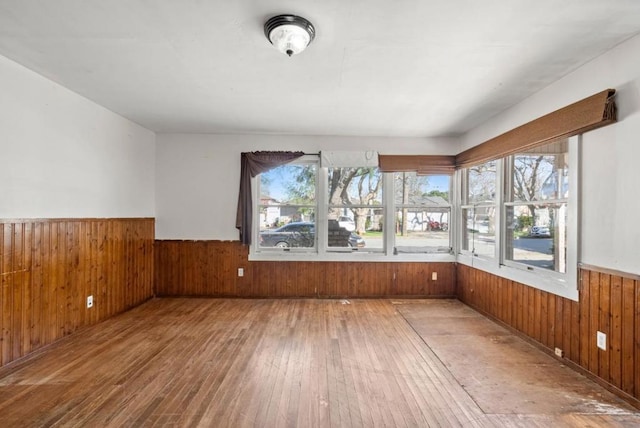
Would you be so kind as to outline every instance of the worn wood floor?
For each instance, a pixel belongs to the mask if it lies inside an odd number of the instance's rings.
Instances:
[[[458,302],[451,300],[351,300],[155,299],[133,310],[85,330],[17,364],[0,369],[0,426],[135,426],[326,427],[425,426],[640,426],[640,413],[600,387]]]

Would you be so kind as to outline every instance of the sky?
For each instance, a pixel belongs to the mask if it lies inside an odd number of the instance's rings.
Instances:
[[[268,182],[266,192],[264,188],[261,189],[262,196],[270,196],[280,202],[285,202],[288,198],[286,190],[287,183],[295,181],[295,177],[299,172],[301,167],[294,165],[287,165],[270,170],[260,175],[263,183],[265,178]],[[434,190],[445,192],[450,191],[449,186],[450,176],[430,176],[424,193]]]

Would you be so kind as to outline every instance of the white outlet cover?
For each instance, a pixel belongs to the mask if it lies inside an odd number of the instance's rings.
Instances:
[[[238,268],[238,275],[239,277],[243,277],[244,275],[244,269],[242,268]]]
[[[603,350],[605,350],[607,349],[606,340],[606,334],[602,332],[598,331],[597,334],[597,347]]]
[[[87,308],[92,308],[93,306],[93,296],[91,295],[87,297]]]

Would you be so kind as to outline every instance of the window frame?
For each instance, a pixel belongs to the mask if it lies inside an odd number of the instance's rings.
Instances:
[[[556,271],[539,267],[508,258],[508,242],[509,235],[507,231],[507,211],[510,207],[514,208],[520,206],[527,205],[526,201],[516,199],[513,189],[513,183],[515,164],[515,157],[523,153],[517,153],[509,156],[505,159],[504,182],[504,194],[503,209],[505,221],[503,232],[503,245],[501,245],[503,263],[507,266],[513,267],[519,269],[535,272],[539,274],[544,273],[550,274],[561,279],[569,266],[567,258],[564,260],[565,266],[565,272]],[[541,206],[557,204],[565,204],[568,218],[569,214],[569,197],[560,197],[550,200],[538,200],[536,204]],[[569,187],[571,184],[571,158],[568,159],[569,167]],[[563,231],[568,232],[568,220]],[[568,239],[567,241],[567,257],[568,255]],[[570,155],[567,150],[567,157]]]
[[[569,194],[567,199],[567,222],[566,227],[567,241],[566,273],[562,273],[509,260],[506,260],[506,208],[511,202],[506,199],[506,185],[509,181],[506,176],[508,170],[507,157],[499,159],[497,167],[497,188],[496,249],[497,254],[495,258],[475,256],[471,252],[461,250],[463,237],[462,228],[467,220],[462,218],[462,203],[465,197],[464,180],[465,171],[461,170],[457,171],[460,194],[458,198],[458,231],[457,241],[458,249],[457,253],[459,262],[502,277],[576,301],[578,300],[578,264],[580,249],[578,230],[579,225],[580,185],[581,166],[580,157],[580,142],[583,137],[579,135],[567,138],[569,171]]]
[[[469,171],[470,167],[459,170],[460,178],[460,200],[458,228],[459,230],[458,251],[457,252],[463,256],[477,260],[481,263],[492,263],[499,258],[500,239],[501,233],[501,220],[500,197],[502,186],[502,182],[501,178],[503,165],[503,159],[498,159],[493,161],[495,164],[495,196],[492,204],[486,203],[477,203],[469,202]],[[494,212],[494,254],[490,255],[483,253],[477,253],[475,250],[475,243],[472,249],[464,249],[465,232],[468,227],[467,220],[463,215],[464,210],[472,209],[474,211],[478,208],[493,208]],[[487,161],[480,164],[485,164],[492,161]]]
[[[252,225],[254,238],[251,247],[252,251],[265,254],[274,253],[315,254],[319,244],[317,229],[318,231],[318,187],[319,171],[320,167],[319,162],[314,159],[312,155],[305,155],[279,167],[290,165],[315,165],[316,169],[315,178],[316,182],[315,193],[315,205],[288,204],[284,206],[291,207],[310,207],[315,211],[314,232],[314,245],[311,247],[287,247],[287,248],[260,246],[260,214],[261,180],[262,173],[253,178],[252,189],[252,199],[254,207],[254,216]]]
[[[281,248],[259,247],[259,240],[260,231],[259,222],[259,216],[255,215],[252,226],[255,238],[250,246],[248,260],[253,261],[330,261],[353,262],[456,262],[455,252],[443,253],[430,252],[394,254],[395,233],[383,233],[383,250],[377,248],[367,251],[367,247],[355,249],[328,246],[328,168],[320,165],[320,155],[306,155],[301,158],[294,160],[289,164],[308,162],[311,158],[317,165],[316,188],[315,247],[301,248]],[[394,218],[395,208],[394,193],[384,189],[393,189],[394,172],[381,172],[382,177],[383,231],[394,230]],[[252,197],[254,212],[259,212],[260,174],[252,179]],[[455,205],[450,198],[450,218],[455,219]],[[454,246],[454,231],[450,231],[449,245]],[[451,193],[455,192],[455,186],[452,185]],[[450,183],[454,183],[454,175]],[[448,227],[452,228],[451,220]]]
[[[324,185],[323,192],[322,208],[323,222],[324,229],[321,234],[322,240],[322,247],[325,253],[352,253],[356,252],[366,254],[386,254],[386,230],[383,226],[382,248],[370,247],[357,248],[347,247],[329,246],[328,237],[328,232],[329,210],[332,208],[346,208],[350,207],[359,208],[366,208],[371,206],[363,204],[356,204],[348,205],[340,204],[332,205],[329,201],[329,168],[344,168],[346,167],[322,167],[320,174],[320,179]],[[373,168],[378,169],[378,174],[380,174],[381,186],[381,205],[375,207],[383,210],[383,221],[385,221],[388,209],[385,197],[385,181],[386,173],[380,171],[378,167],[369,166],[361,168],[369,169]]]
[[[398,171],[390,173],[393,183],[393,206],[390,211],[393,216],[394,222],[393,224],[394,236],[392,247],[394,254],[406,253],[427,254],[455,254],[455,238],[454,225],[455,221],[454,212],[454,193],[455,177],[448,174],[441,174],[435,173],[423,174],[413,171]],[[395,221],[398,211],[405,209],[412,209],[425,211],[431,208],[436,212],[440,211],[447,214],[447,230],[442,232],[447,232],[448,242],[448,246],[412,245],[399,245],[395,234],[396,226]],[[449,177],[448,184],[446,205],[439,206],[434,204],[425,204],[397,203],[395,199],[397,194],[396,183],[396,174],[415,174],[415,177],[439,177],[444,176]],[[440,249],[447,248],[446,252]],[[411,247],[411,251],[406,249]],[[399,250],[400,247],[405,250]]]

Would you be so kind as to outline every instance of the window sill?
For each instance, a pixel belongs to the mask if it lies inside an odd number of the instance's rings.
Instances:
[[[451,254],[423,253],[418,254],[402,253],[395,255],[389,255],[380,253],[346,252],[326,253],[322,254],[312,253],[270,252],[250,252],[248,259],[251,261],[291,261],[314,262],[323,262],[327,261],[332,262],[456,262],[456,257]]]

